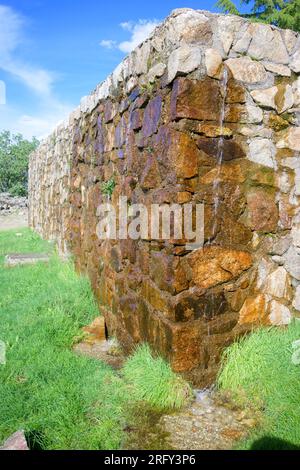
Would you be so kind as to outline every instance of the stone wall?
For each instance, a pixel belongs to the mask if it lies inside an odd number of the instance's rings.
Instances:
[[[213,382],[223,348],[254,325],[286,325],[300,312],[300,38],[296,33],[256,23],[252,24],[242,18],[186,9],[177,10],[102,83],[40,147],[30,159],[30,225],[45,238],[56,240],[62,253],[72,253],[78,270],[89,275],[110,333],[116,335],[127,352],[137,343],[145,340],[170,361],[174,370],[184,373],[198,385]],[[102,184],[112,178],[117,183],[111,200],[116,206],[120,195],[126,195],[130,203],[164,204],[205,203],[205,247],[188,253],[184,240],[99,240],[96,235],[97,207],[105,198]],[[222,161],[217,160],[222,145]]]

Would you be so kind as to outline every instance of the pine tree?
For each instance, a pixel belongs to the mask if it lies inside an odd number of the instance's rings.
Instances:
[[[299,32],[300,30],[300,0],[242,0],[240,2],[248,5],[253,3],[250,14],[241,14],[235,4],[232,0],[218,0],[216,6],[226,13],[234,14],[249,18],[254,21],[259,21],[272,24],[284,28],[292,29]]]
[[[230,14],[238,15],[240,14],[238,10],[234,4],[231,0],[218,0],[216,4],[217,7],[225,13]]]

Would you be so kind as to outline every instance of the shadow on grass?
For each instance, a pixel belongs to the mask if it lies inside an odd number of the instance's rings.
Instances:
[[[300,450],[300,447],[293,444],[287,441],[270,436],[265,436],[252,443],[251,450]]]

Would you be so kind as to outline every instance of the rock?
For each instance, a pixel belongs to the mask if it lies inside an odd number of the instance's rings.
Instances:
[[[256,102],[261,106],[276,109],[275,102],[275,97],[277,93],[277,87],[270,87],[272,88],[255,90],[251,91],[251,95]]]
[[[294,225],[291,232],[293,244],[295,247],[300,248],[300,225],[298,224],[299,225]]]
[[[246,177],[245,173],[242,168],[240,162],[231,161],[225,165],[221,165],[221,168],[214,168],[207,173],[202,177],[200,179],[200,183],[205,185],[209,184],[213,184],[217,179],[221,182],[230,182],[242,183],[245,181]]]
[[[263,118],[263,114],[262,110],[258,107],[254,105],[246,103],[246,109],[247,115],[245,115],[244,119],[242,115],[241,117],[241,122],[244,122],[242,121],[249,123],[258,124],[262,122]]]
[[[220,53],[215,49],[210,49],[212,48],[205,50],[205,64],[208,76],[214,78],[219,78],[220,76],[221,67],[222,63],[222,57]]]
[[[38,254],[35,253],[31,254],[11,254],[6,256],[5,258],[5,262],[4,263],[5,267],[13,267],[23,265],[30,265],[40,263],[47,263],[51,260],[50,259],[49,255],[45,254]]]
[[[241,325],[246,324],[250,324],[254,323],[259,324],[259,323],[263,324],[267,324],[268,305],[270,300],[269,297],[263,294],[258,295],[253,297],[248,297],[245,301],[240,311],[239,315],[239,319],[238,323]]]
[[[295,106],[299,106],[300,104],[300,77],[298,77],[298,79],[294,82],[293,86],[294,98],[294,104]]]
[[[0,448],[0,450],[17,451],[27,451],[29,450],[24,431],[22,430],[15,433],[9,438],[8,438]]]
[[[236,58],[228,59],[225,63],[228,67],[232,73],[234,78],[239,81],[249,84],[253,84],[263,82],[267,80],[267,75],[266,71],[264,67],[261,63],[251,60],[250,57],[242,57]]]
[[[99,341],[102,341],[106,339],[105,326],[105,322],[104,317],[100,316],[102,317],[97,317],[90,325],[82,328],[82,330],[86,333],[89,335],[85,338],[85,342],[92,343]]]
[[[179,129],[182,131],[189,131],[198,134],[203,134],[207,137],[222,137],[220,136],[228,137],[232,137],[233,132],[230,128],[213,124],[205,123],[199,121],[185,120],[184,119],[179,122]]]
[[[285,268],[291,276],[298,280],[300,280],[300,254],[299,250],[297,251],[295,247],[291,246],[287,252],[284,256],[285,260],[284,268],[285,266]]]
[[[227,85],[226,99],[226,103],[234,104],[239,103],[237,104],[242,104],[246,102],[247,101],[247,97],[245,87],[242,86],[237,82],[233,79],[229,79]]]
[[[288,325],[291,321],[292,317],[289,308],[275,300],[272,300],[270,304],[270,308],[269,321],[271,325],[278,326]]]
[[[293,107],[294,103],[294,98],[292,86],[288,85],[281,84],[277,86],[277,92],[275,96],[275,103],[276,109],[279,114],[281,114]]]
[[[288,298],[289,290],[290,285],[287,272],[283,267],[278,267],[275,271],[268,275],[265,281],[265,286],[264,284],[263,292],[274,297],[283,298]]]
[[[12,213],[21,211],[27,209],[28,205],[28,201],[26,197],[23,197],[13,196],[8,193],[0,193],[0,214],[3,215],[7,215]]]
[[[254,104],[247,103],[244,105],[238,104],[230,105],[227,107],[225,115],[225,122],[241,123],[254,124],[260,124],[263,120],[263,112],[259,107]]]
[[[252,258],[250,253],[244,251],[232,250],[216,246],[212,246],[203,249],[197,250],[186,257],[193,273],[193,280],[197,287],[204,288],[208,288],[230,280],[251,267],[252,263]]]
[[[211,24],[208,17],[199,11],[188,10],[172,18],[168,25],[169,29],[167,33],[167,39],[173,44],[191,44],[196,43],[210,46],[213,34]]]
[[[281,256],[276,255],[272,256],[272,261],[280,266],[283,266],[284,264],[284,258]]]
[[[293,306],[296,310],[300,311],[300,285],[298,286],[297,286],[294,299],[293,302]]]
[[[261,106],[274,109],[280,114],[286,111],[292,107],[294,103],[294,99],[292,87],[289,85],[279,85],[266,89],[252,90],[251,95],[256,102]]]
[[[276,204],[274,195],[262,189],[257,188],[253,188],[248,192],[247,197],[247,202],[248,214],[247,223],[252,230],[259,231],[268,232],[272,232],[276,231],[278,222],[278,208]]]
[[[287,251],[291,245],[292,243],[292,239],[290,235],[288,235],[286,236],[281,238],[275,241],[269,251],[269,254],[283,256]]]
[[[160,176],[159,171],[157,159],[153,156],[151,154],[147,160],[147,161],[140,179],[140,184],[142,188],[148,190],[148,189],[152,189],[156,187],[160,180]]]
[[[243,25],[241,29],[238,34],[238,36],[233,48],[233,51],[242,54],[246,54],[246,53],[248,49],[252,38],[251,35],[251,31],[249,27],[250,26]]]
[[[197,175],[198,171],[198,161],[199,151],[193,139],[191,139],[189,135],[181,132],[173,132],[172,135],[169,149],[168,150],[168,157],[171,162],[173,158],[175,166],[175,170],[177,177],[182,178],[191,178]]]
[[[287,29],[283,29],[281,32],[286,47],[289,54],[291,54],[293,51],[296,45],[297,39],[297,33],[291,30]]]
[[[270,139],[262,139],[258,138],[251,141],[249,145],[249,152],[248,159],[256,163],[275,169],[276,167],[276,160],[275,158],[276,150],[275,146]]]
[[[223,149],[222,147],[223,156],[222,154],[223,161],[230,161],[236,159],[243,158],[245,155],[244,149],[237,140],[233,139],[224,139],[223,144]],[[208,155],[215,159],[218,155],[219,143],[219,139],[215,138],[211,138],[199,137],[197,140],[197,144],[200,150],[204,151]]]
[[[179,77],[174,83],[171,98],[171,115],[172,119],[183,118],[202,120],[212,120],[219,122],[220,111],[222,102],[219,82],[211,78],[206,77],[204,80],[196,81]]]
[[[300,50],[298,49],[292,57],[290,64],[289,64],[291,69],[296,73],[299,73],[300,71]]]
[[[148,75],[148,79],[150,83],[152,83],[156,80],[155,79],[160,77],[164,74],[166,67],[166,65],[162,63],[158,63],[149,70]]]
[[[226,56],[228,54],[235,38],[235,34],[239,31],[243,21],[239,18],[235,16],[227,15],[223,15],[217,18],[218,36]]]
[[[247,298],[240,312],[238,324],[242,325],[247,324],[256,324],[280,326],[289,324],[292,318],[290,310],[285,305],[273,299],[269,296],[264,294],[259,294],[256,296]]]
[[[297,151],[300,151],[300,127],[292,127],[284,131],[283,137],[279,140],[280,141],[276,144],[277,148],[285,148]]]
[[[288,54],[286,48],[279,31],[275,30],[270,25],[256,24],[251,24],[244,30],[234,46],[234,51],[241,53],[245,53],[257,60],[265,60],[282,64],[287,64],[289,60]],[[276,54],[273,53],[276,49]]]
[[[265,61],[261,63],[264,65],[265,69],[277,75],[289,77],[291,76],[291,72],[290,68],[284,65],[280,64],[276,64],[272,62],[265,62]]]
[[[286,48],[281,36],[280,31],[273,29],[270,25],[257,24],[253,24],[248,27],[251,31],[252,39],[248,50],[248,54],[252,57],[257,60],[268,60],[276,63],[283,64],[288,64],[289,58]]]
[[[151,45],[149,40],[143,43],[137,48],[135,50],[135,66],[134,64],[135,72],[138,76],[139,75],[147,73],[148,69],[148,65],[151,49]]]
[[[178,74],[185,74],[189,73],[193,71],[200,66],[202,57],[200,48],[195,46],[183,45],[171,53],[168,61],[167,72],[167,83],[171,83]]]
[[[142,131],[144,137],[149,137],[156,132],[161,115],[162,105],[162,98],[158,95],[149,102],[145,110],[143,121],[143,127]]]
[[[173,314],[170,304],[165,294],[161,291],[150,281],[147,281],[142,284],[142,289],[141,294],[145,300],[149,302],[149,303],[153,308],[166,314],[167,315]]]
[[[256,285],[257,289],[261,289],[263,287],[266,277],[271,273],[274,266],[273,265],[269,260],[270,259],[262,258],[259,263],[258,265],[257,272],[257,278]]]

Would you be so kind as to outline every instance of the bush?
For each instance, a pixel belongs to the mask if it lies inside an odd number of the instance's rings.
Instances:
[[[28,191],[28,170],[29,156],[36,148],[38,144],[37,139],[33,138],[31,142],[25,139],[19,134],[15,135],[11,135],[9,131],[3,131],[0,135],[0,192],[8,192],[15,196],[26,196]]]

